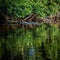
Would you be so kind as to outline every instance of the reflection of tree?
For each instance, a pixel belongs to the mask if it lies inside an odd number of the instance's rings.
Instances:
[[[7,50],[6,45],[7,35],[8,34],[3,32],[2,35],[3,33],[4,42],[2,44],[3,52],[4,52],[2,56],[2,60],[4,60],[5,58],[5,60],[9,59],[10,55],[10,51]],[[3,57],[4,57],[4,58],[3,59]]]
[[[43,54],[41,54],[44,59],[45,60],[50,60],[47,55],[47,52],[43,41],[41,47],[41,53]]]

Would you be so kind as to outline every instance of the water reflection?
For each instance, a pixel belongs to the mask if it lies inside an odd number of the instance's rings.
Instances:
[[[60,45],[59,43],[58,45],[57,40],[60,40],[59,35],[60,37],[60,34],[57,33],[60,33],[60,30],[57,30],[57,28],[56,30],[54,26],[55,31],[54,29],[53,31],[52,28],[52,27],[47,28],[47,30],[45,29],[45,25],[44,27],[40,26],[40,29],[39,27],[36,31],[36,29],[28,31],[29,30],[25,31],[27,30],[20,30],[13,33],[14,32],[8,32],[12,34],[8,35],[7,36],[9,37],[6,37],[6,34],[4,34],[4,41],[5,42],[1,43],[1,45],[3,49],[3,54],[0,56],[2,56],[0,60],[55,60],[59,60],[60,56],[59,58],[60,52],[60,47],[59,49]],[[58,42],[60,43],[60,41]],[[8,51],[9,50],[11,51]],[[57,58],[58,56],[58,59]]]
[[[33,47],[27,47],[25,50],[25,60],[34,60],[35,52],[35,48]]]

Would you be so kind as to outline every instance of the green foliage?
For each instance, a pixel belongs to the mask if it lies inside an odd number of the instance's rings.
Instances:
[[[32,9],[31,4],[32,6],[32,1],[24,0],[25,1],[20,0],[18,1],[12,0],[14,1],[10,0],[9,1],[7,0],[6,1],[7,6],[8,10],[7,8],[7,13],[10,15],[14,15],[14,16],[23,18],[28,15],[32,13]]]
[[[31,13],[36,13],[37,14],[41,17],[47,17],[45,16],[56,14],[56,11],[57,13],[59,8],[60,10],[60,1],[58,0],[59,1],[55,0],[17,0],[19,1],[15,0],[3,0],[5,1],[4,4],[2,0],[0,2],[2,3],[0,5],[2,9],[1,10],[2,12],[6,12],[5,11],[7,7],[7,14],[13,16],[24,18],[25,17],[28,15],[33,14]],[[6,8],[3,8],[3,4],[4,6]],[[56,1],[57,1],[57,2],[56,3]]]

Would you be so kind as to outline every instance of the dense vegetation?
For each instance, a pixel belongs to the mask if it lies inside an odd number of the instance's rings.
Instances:
[[[50,15],[57,14],[55,13],[59,10],[57,9],[60,9],[60,0],[17,0],[19,1],[15,0],[0,0],[1,3],[0,4],[1,8],[0,6],[1,10],[0,11],[4,13],[6,13],[11,16],[21,17],[22,18],[26,17],[26,16],[31,14],[34,13],[38,14],[40,17],[45,17]]]
[[[60,30],[57,25],[41,24],[40,26],[35,29],[29,30],[23,29],[25,28],[17,29],[13,31],[10,30],[6,33],[3,32],[3,33],[0,38],[0,59],[3,60],[10,60],[8,59],[13,60],[13,59],[16,60],[60,60]],[[10,16],[18,17],[23,18],[27,17],[26,16],[31,14],[34,13],[38,14],[40,17],[45,17],[51,15],[55,15],[58,11],[60,8],[60,0],[0,0],[0,13],[7,14]],[[33,51],[31,54],[31,49],[33,49]]]

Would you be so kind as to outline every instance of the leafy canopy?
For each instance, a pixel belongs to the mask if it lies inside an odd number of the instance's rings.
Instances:
[[[60,7],[60,1],[58,0],[18,0],[17,2],[17,0],[0,0],[1,4],[0,5],[3,9],[2,11],[5,11],[5,7],[7,7],[6,11],[7,9],[7,12],[8,15],[13,15],[14,16],[23,18],[27,16],[28,15],[33,14],[31,13],[35,13],[42,17],[44,17],[54,14],[59,10],[57,9],[60,9],[59,5]],[[4,1],[4,5],[3,2],[3,1]],[[3,7],[4,6],[4,9]]]

